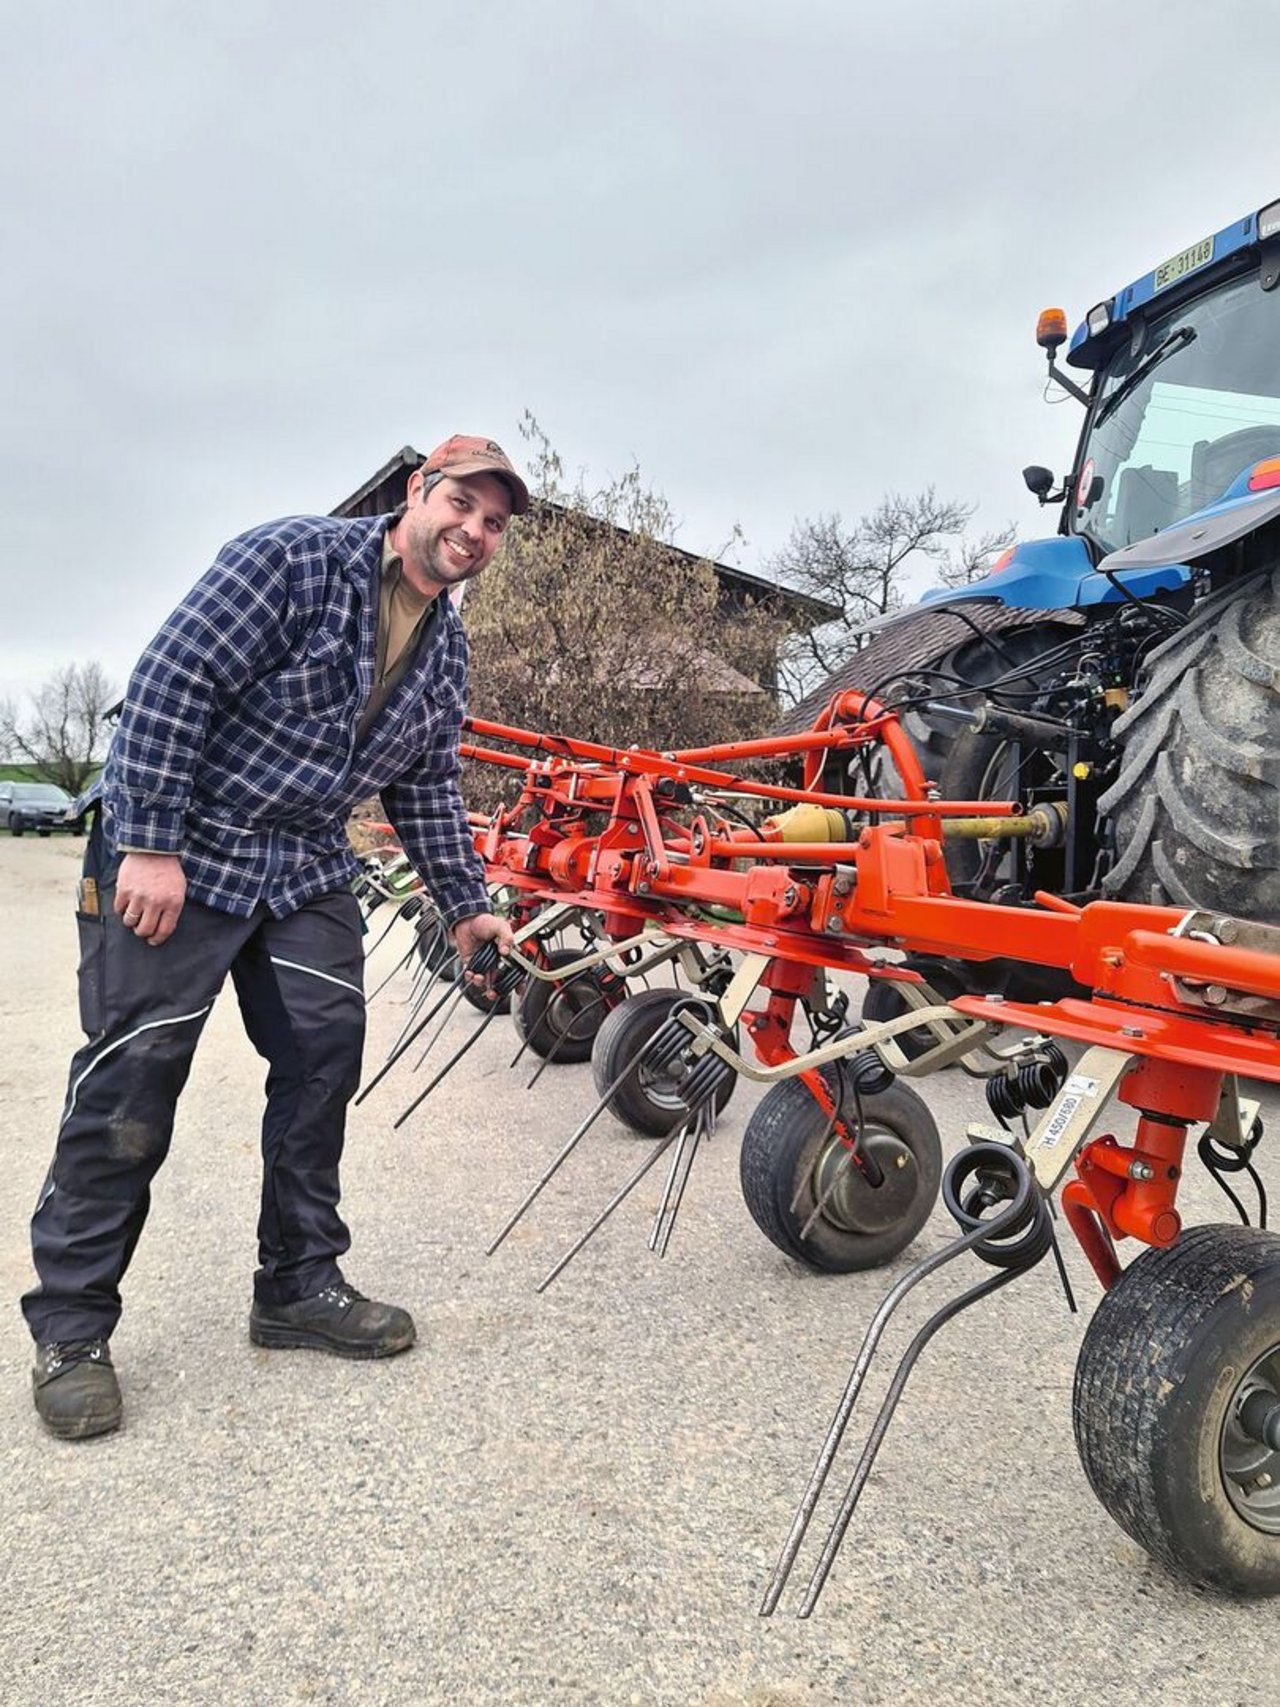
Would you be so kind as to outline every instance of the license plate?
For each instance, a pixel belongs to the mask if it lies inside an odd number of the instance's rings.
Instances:
[[[1156,269],[1154,289],[1157,293],[1177,282],[1213,259],[1214,243],[1213,238],[1206,238],[1163,263]]]

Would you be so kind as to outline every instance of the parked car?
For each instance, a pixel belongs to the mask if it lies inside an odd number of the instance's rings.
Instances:
[[[28,829],[34,829],[40,836],[48,836],[56,829],[66,829],[75,834],[83,834],[83,819],[74,814],[72,797],[60,787],[50,784],[6,781],[0,783],[0,820],[12,836],[20,836]]]

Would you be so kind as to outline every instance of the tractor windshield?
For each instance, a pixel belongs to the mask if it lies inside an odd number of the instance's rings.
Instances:
[[[1108,552],[1155,534],[1219,498],[1238,476],[1260,458],[1280,456],[1280,291],[1263,292],[1253,272],[1180,307],[1134,322],[1135,335],[1109,360],[1095,398],[1075,492],[1069,496],[1071,531],[1087,535]]]

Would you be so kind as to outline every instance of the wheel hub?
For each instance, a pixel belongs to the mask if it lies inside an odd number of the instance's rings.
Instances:
[[[1228,1405],[1220,1442],[1219,1458],[1223,1485],[1233,1508],[1245,1522],[1269,1535],[1280,1535],[1280,1450],[1271,1444],[1275,1428],[1264,1423],[1280,1406],[1280,1345],[1274,1346],[1255,1362],[1235,1390]]]
[[[877,1163],[883,1175],[883,1184],[872,1188],[842,1141],[833,1136],[815,1165],[812,1183],[815,1203],[822,1203],[821,1216],[843,1231],[865,1235],[879,1234],[898,1224],[910,1210],[918,1188],[917,1164],[913,1152],[900,1138],[888,1132],[863,1130],[861,1145]]]

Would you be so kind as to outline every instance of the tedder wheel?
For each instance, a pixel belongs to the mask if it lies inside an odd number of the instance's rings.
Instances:
[[[641,991],[625,999],[607,1015],[597,1035],[591,1057],[597,1095],[602,1096],[666,1020],[677,1002],[689,999],[689,993],[672,987]],[[608,1103],[611,1114],[643,1136],[665,1136],[681,1124],[689,1112],[678,1093],[676,1080],[667,1069],[651,1069],[644,1062],[617,1087]],[[715,1096],[717,1113],[724,1109],[736,1083],[736,1076],[727,1078]]]
[[[517,991],[511,1008],[516,1031],[534,1053],[557,1062],[580,1063],[590,1059],[595,1039],[609,1010],[618,1003],[625,985],[600,965],[557,982],[527,977]],[[582,950],[555,949],[546,957],[549,970],[570,965],[582,957]]]
[[[1102,1299],[1082,1345],[1075,1376],[1073,1410],[1077,1445],[1084,1468],[1101,1503],[1124,1530],[1158,1560],[1185,1577],[1219,1591],[1252,1597],[1280,1593],[1280,1235],[1234,1224],[1192,1227],[1173,1246],[1141,1253]]]
[[[903,1250],[923,1227],[937,1199],[943,1163],[937,1127],[924,1101],[900,1081],[882,1092],[861,1096],[861,1140],[883,1174],[883,1183],[872,1188],[831,1126],[827,1114],[801,1079],[792,1077],[771,1088],[757,1106],[746,1127],[739,1161],[743,1197],[757,1225],[780,1251],[822,1272],[845,1273],[882,1266]],[[839,1113],[852,1131],[857,1123],[856,1099],[829,1067],[822,1073],[833,1095],[841,1095]]]

